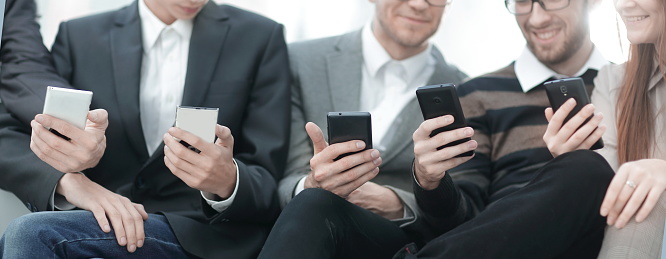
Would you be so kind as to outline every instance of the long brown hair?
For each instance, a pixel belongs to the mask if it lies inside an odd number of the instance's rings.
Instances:
[[[618,144],[617,149],[620,164],[631,161],[648,158],[652,155],[651,152],[654,147],[654,113],[648,94],[648,87],[653,74],[655,58],[658,60],[658,66],[663,77],[666,65],[666,56],[663,55],[666,50],[666,43],[663,39],[666,31],[662,31],[655,44],[647,43],[630,45],[630,53],[628,61],[626,63],[626,69],[621,89],[618,98],[618,106],[616,107],[617,121]],[[664,12],[666,14],[666,1],[661,1]]]

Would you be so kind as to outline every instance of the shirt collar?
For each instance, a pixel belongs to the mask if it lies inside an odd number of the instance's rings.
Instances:
[[[515,63],[515,70],[518,81],[519,80],[521,87],[525,93],[529,91],[542,83],[552,77],[558,78],[563,76],[552,70],[538,60],[534,54],[526,47]],[[585,73],[589,69],[593,69],[598,70],[605,65],[609,63],[603,56],[595,46],[590,57],[585,64],[574,76],[580,76]]]
[[[375,77],[379,70],[389,62],[393,61],[402,65],[406,72],[408,77],[406,81],[409,82],[422,72],[426,65],[434,64],[435,60],[431,54],[432,44],[429,43],[426,49],[416,55],[400,61],[394,61],[372,33],[372,27],[370,21],[362,28],[362,50],[364,63],[371,77]]]
[[[172,28],[182,37],[189,40],[192,34],[193,24],[192,20],[183,20],[179,19],[170,25],[164,23],[148,8],[143,0],[139,0],[139,15],[141,19],[144,51],[148,51],[154,46],[163,30],[168,27]]]

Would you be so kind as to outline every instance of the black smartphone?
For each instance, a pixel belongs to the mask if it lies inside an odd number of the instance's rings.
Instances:
[[[371,149],[372,147],[372,139],[371,116],[369,112],[329,112],[327,116],[327,122],[328,140],[329,144],[339,143],[354,140],[360,140],[365,142],[366,146],[364,150]],[[337,160],[341,158],[362,151],[358,151],[341,155],[333,160]]]
[[[590,99],[586,89],[584,81],[581,78],[575,77],[573,78],[569,78],[550,81],[544,83],[549,101],[554,112],[558,110],[568,99],[572,98],[576,101],[576,105],[569,115],[565,118],[564,123],[566,123],[586,105],[590,103]],[[604,146],[603,140],[600,138],[589,150],[594,150],[603,148]],[[590,116],[581,126],[588,122],[593,116]]]
[[[417,98],[424,118],[426,120],[446,115],[452,115],[454,118],[454,122],[447,126],[435,130],[429,135],[432,137],[442,132],[461,128],[467,126],[461,105],[454,84],[443,84],[439,85],[432,85],[419,87],[416,91]],[[462,138],[464,139],[457,140],[438,148],[438,150],[448,147],[457,145],[471,140],[471,138]],[[473,156],[474,151],[472,150],[456,156],[457,157]]]

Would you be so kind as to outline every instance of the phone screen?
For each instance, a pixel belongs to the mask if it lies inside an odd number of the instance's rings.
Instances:
[[[328,128],[328,140],[329,144],[339,143],[354,140],[360,140],[365,142],[366,146],[364,150],[372,148],[372,139],[371,116],[369,112],[329,112],[327,116]],[[334,160],[336,160],[354,153],[347,153],[349,154],[344,154]]]

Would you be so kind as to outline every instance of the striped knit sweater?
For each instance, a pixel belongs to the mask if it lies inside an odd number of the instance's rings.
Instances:
[[[438,188],[431,191],[426,191],[415,185],[415,192],[420,208],[427,214],[424,218],[428,224],[438,229],[441,234],[472,218],[489,205],[524,186],[534,177],[542,166],[553,158],[542,138],[547,126],[544,111],[549,105],[544,86],[540,85],[524,93],[515,74],[513,62],[507,67],[471,80],[458,87],[458,92],[468,125],[475,130],[474,140],[478,142],[475,158],[449,171]],[[586,83],[588,93],[592,92],[594,78],[597,74],[597,70],[588,70],[582,77]]]

